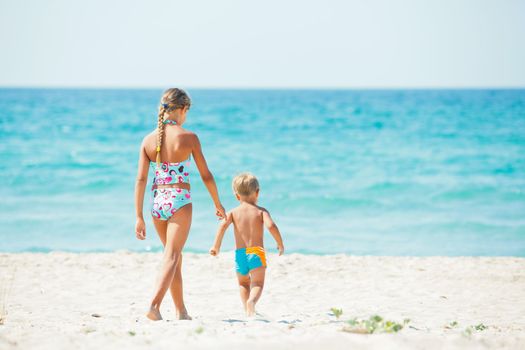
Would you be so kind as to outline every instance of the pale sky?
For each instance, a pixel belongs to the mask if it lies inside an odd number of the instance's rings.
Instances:
[[[267,0],[261,1],[239,0],[146,0],[142,1],[102,0],[0,0],[0,86],[153,87],[177,86],[188,87],[340,88],[379,87],[525,87],[525,0],[315,0]]]

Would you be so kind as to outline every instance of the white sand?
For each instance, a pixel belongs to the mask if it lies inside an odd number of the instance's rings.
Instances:
[[[12,289],[7,299],[8,314],[4,325],[0,326],[0,349],[116,349],[172,349],[182,345],[189,348],[231,349],[235,348],[282,349],[298,346],[304,349],[349,349],[525,349],[525,258],[456,258],[434,257],[427,258],[395,257],[311,256],[292,254],[281,257],[270,255],[265,289],[257,311],[263,315],[256,320],[246,321],[242,311],[235,278],[232,252],[223,253],[217,258],[200,254],[184,254],[185,301],[194,321],[175,321],[172,297],[167,293],[161,310],[165,320],[158,322],[149,321],[143,315],[146,311],[160,264],[162,254],[121,252],[104,254],[76,254],[56,252],[48,254],[0,254],[0,283],[4,283],[14,271]],[[367,318],[375,313],[398,322],[409,317],[410,324],[398,333],[364,335],[341,332],[344,321],[353,317]],[[481,323],[489,327],[485,331],[474,332],[470,337],[462,334],[465,327]],[[339,322],[329,311],[331,307],[343,308],[344,313]],[[449,330],[443,326],[457,320],[459,326]]]

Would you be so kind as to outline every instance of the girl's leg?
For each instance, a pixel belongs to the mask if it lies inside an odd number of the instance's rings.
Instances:
[[[172,298],[174,302],[176,310],[177,318],[182,320],[183,319],[191,320],[191,317],[189,316],[184,303],[183,296],[183,283],[181,270],[182,266],[182,259],[183,257],[181,253],[179,261],[177,264],[176,271],[174,277],[170,286],[170,290]],[[156,229],[163,246],[167,245],[166,244],[166,233],[168,222],[161,220],[153,220]],[[191,223],[191,217],[190,219],[190,225]]]
[[[249,275],[242,275],[238,273],[237,274],[240,291],[240,295],[241,299],[244,308],[246,312],[246,308],[247,306],[246,304],[249,297],[250,291],[250,279]]]
[[[170,289],[171,295],[175,305],[177,317],[180,320],[189,320],[193,319],[189,315],[185,306],[183,298],[183,284],[181,268],[182,266],[182,253],[179,259],[179,264],[178,262],[176,270]]]
[[[182,250],[187,238],[191,224],[191,211],[192,213],[191,203],[180,208],[170,219],[167,224],[166,235],[166,241],[163,260],[164,262],[160,275],[159,282],[151,302],[150,310],[147,315],[150,318],[156,320],[161,319],[160,312],[160,305],[165,294],[173,281],[180,258]]]
[[[248,299],[246,303],[246,310],[248,316],[255,316],[255,305],[261,296],[264,285],[265,273],[266,267],[260,267],[250,271],[250,291]]]

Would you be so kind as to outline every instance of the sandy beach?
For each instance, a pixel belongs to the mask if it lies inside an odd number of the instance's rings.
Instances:
[[[34,253],[0,253],[0,279],[2,290],[10,290],[5,301],[7,310],[5,322],[0,327],[0,349],[42,349],[89,348],[166,349],[181,345],[187,348],[225,348],[285,349],[293,345],[308,349],[335,349],[342,348],[363,349],[525,349],[525,258],[470,257],[362,257],[342,255],[323,256],[291,254],[280,257],[270,254],[266,287],[258,307],[259,317],[247,321],[242,312],[235,278],[232,252],[225,252],[216,258],[202,254],[184,253],[185,300],[193,321],[176,321],[171,296],[167,294],[162,307],[164,321],[154,322],[147,320],[144,316],[161,261],[161,253],[135,253],[121,251],[113,253],[93,253],[81,254],[58,252],[44,254]],[[367,318],[376,314],[393,321],[411,320],[402,330],[394,334],[355,334],[342,331],[350,318]],[[330,310],[333,306],[342,309],[343,313],[338,320]],[[485,330],[465,331],[468,326],[485,325]]]

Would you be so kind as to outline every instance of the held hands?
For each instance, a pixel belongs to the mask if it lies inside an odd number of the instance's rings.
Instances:
[[[135,227],[135,231],[137,239],[142,240],[144,240],[146,237],[146,232],[145,223],[143,219],[144,218],[137,218]]]
[[[218,247],[214,246],[209,250],[210,255],[215,256],[217,256],[219,254],[219,250],[220,250]]]
[[[279,257],[280,256],[284,254],[284,250],[285,250],[283,245],[278,245],[277,249],[278,249],[279,253]]]
[[[216,215],[220,221],[220,219],[225,219],[226,217],[226,213],[224,208],[220,202],[217,206],[216,204]]]

